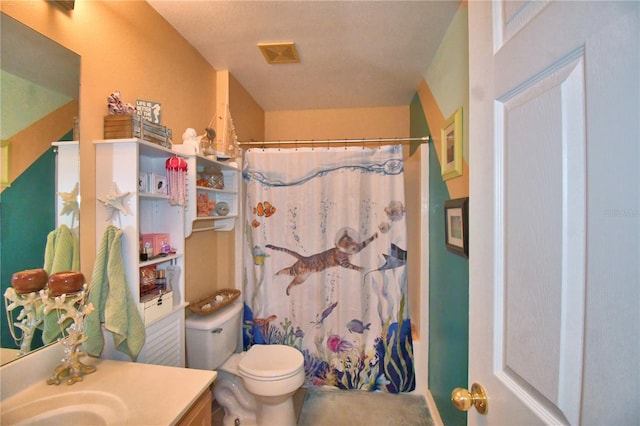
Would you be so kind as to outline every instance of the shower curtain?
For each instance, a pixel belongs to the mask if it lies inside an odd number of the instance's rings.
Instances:
[[[397,145],[370,149],[362,147],[279,149],[250,149],[245,154],[243,177],[246,184],[246,203],[243,340],[245,350],[254,344],[284,344],[301,350],[305,360],[306,386],[333,386],[344,389],[377,390],[392,392],[408,392],[415,388],[412,340],[407,298],[407,238],[405,214],[402,147]]]

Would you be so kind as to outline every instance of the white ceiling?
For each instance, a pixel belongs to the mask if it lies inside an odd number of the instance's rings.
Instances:
[[[460,0],[377,1],[256,1],[146,0],[161,15],[218,70],[228,70],[266,111],[409,105],[459,5]],[[297,64],[268,65],[258,47],[259,42],[295,41],[301,61]]]

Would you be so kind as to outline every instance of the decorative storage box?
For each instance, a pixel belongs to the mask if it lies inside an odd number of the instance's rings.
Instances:
[[[142,241],[141,239],[142,248],[146,248],[148,242],[153,251],[152,255],[154,256],[164,252],[168,254],[171,248],[169,234],[163,233],[153,233],[151,234],[142,234]]]
[[[140,119],[139,115],[122,114],[117,115],[108,115],[104,117],[104,139],[115,139],[139,137]],[[137,128],[137,134],[135,133]]]
[[[120,114],[116,115],[108,115],[104,116],[104,139],[119,139],[138,138],[171,149],[172,131],[165,126],[152,123],[135,114]]]
[[[172,312],[173,308],[173,292],[170,291],[165,293],[144,301],[142,302],[144,307],[144,320],[146,326],[155,320]]]

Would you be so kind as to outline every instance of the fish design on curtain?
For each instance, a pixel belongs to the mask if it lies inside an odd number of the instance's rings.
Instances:
[[[243,177],[247,186],[245,240],[243,340],[245,349],[254,344],[284,344],[298,348],[305,357],[306,386],[333,386],[344,389],[381,390],[392,392],[408,392],[415,388],[411,328],[407,298],[406,244],[407,238],[404,204],[404,172],[401,146],[386,146],[373,149],[361,148],[301,149],[291,150],[269,149],[251,149],[246,152]]]

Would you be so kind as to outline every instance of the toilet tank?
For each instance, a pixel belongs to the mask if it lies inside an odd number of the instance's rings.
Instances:
[[[242,300],[237,300],[233,303],[209,315],[189,315],[186,320],[186,340],[187,368],[210,370],[217,370],[236,350],[239,343],[243,305]]]

